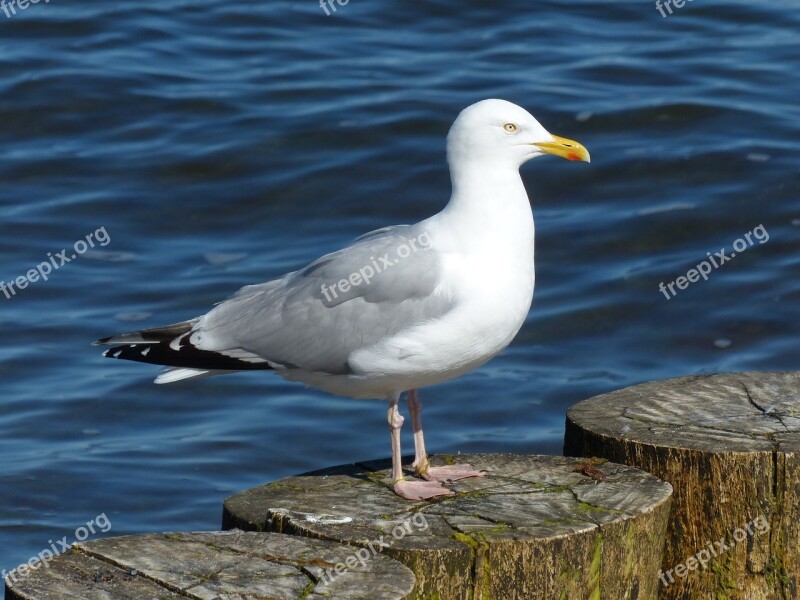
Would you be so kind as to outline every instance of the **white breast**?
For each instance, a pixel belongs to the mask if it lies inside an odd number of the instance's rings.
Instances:
[[[437,292],[453,298],[457,307],[439,320],[418,325],[369,348],[357,351],[349,362],[359,375],[379,374],[409,379],[406,389],[441,382],[477,368],[505,348],[513,339],[524,322],[530,308],[534,289],[534,228],[532,212],[520,180],[519,187],[503,194],[505,201],[502,206],[472,214],[468,211],[442,212],[425,222],[435,250],[441,257],[443,270],[441,283]]]

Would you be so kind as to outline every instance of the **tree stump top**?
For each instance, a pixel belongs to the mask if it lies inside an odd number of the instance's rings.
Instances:
[[[598,456],[645,470],[674,485],[674,495],[661,574],[661,597],[667,600],[690,598],[743,598],[765,600],[796,598],[800,583],[800,377],[798,372],[745,372],[686,377],[643,384],[584,400],[568,410],[564,453],[575,456]]]
[[[424,515],[432,527],[404,535],[392,545],[405,548],[460,547],[459,534],[480,533],[488,539],[516,538],[522,535],[538,537],[559,537],[639,514],[665,502],[671,496],[671,486],[640,470],[622,465],[564,457],[491,454],[485,455],[433,456],[430,461],[433,466],[465,461],[488,474],[484,477],[457,481],[451,486],[457,495],[430,501],[410,501],[396,496],[390,489],[389,462],[384,460],[339,466],[287,478],[234,495],[225,501],[225,513],[242,529],[266,529],[269,519],[287,520],[313,537],[348,540],[365,544],[418,514]]]
[[[706,452],[800,452],[800,372],[744,372],[738,373],[692,376],[646,383],[594,397],[576,404],[568,412],[568,420],[601,436],[626,439],[662,447],[683,448]]]
[[[452,485],[456,495],[431,501],[410,501],[395,496],[390,488],[389,460],[340,466],[287,478],[237,494],[225,502],[222,528],[269,530],[331,540],[367,548],[381,546],[383,552],[413,568],[418,584],[414,597],[465,598],[472,592],[476,598],[553,598],[566,590],[569,597],[587,597],[605,579],[607,591],[626,578],[655,578],[655,571],[643,576],[634,564],[643,557],[661,556],[663,541],[658,532],[666,523],[672,486],[638,469],[602,461],[546,456],[486,455],[432,456],[432,465],[467,462],[487,473],[486,477],[461,480]],[[626,543],[608,541],[603,551],[602,534],[613,530],[615,525],[629,533]],[[637,519],[642,530],[632,535]],[[655,589],[654,581],[641,585]],[[627,563],[621,571],[616,561]]]
[[[370,600],[377,598],[408,599],[415,584],[412,571],[396,561],[380,555],[336,571],[336,565],[352,562],[353,548],[328,542],[270,533],[250,533],[235,530],[228,532],[172,533],[114,537],[80,544],[51,561],[48,568],[39,567],[25,574],[12,572],[7,581],[7,600],[61,600],[68,598],[87,600],[149,600],[245,598],[268,598],[272,600],[347,598]],[[323,575],[327,569],[337,574],[327,580]]]

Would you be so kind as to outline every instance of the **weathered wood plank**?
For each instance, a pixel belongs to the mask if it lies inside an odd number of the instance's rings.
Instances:
[[[800,373],[775,372],[767,373],[738,373],[688,377],[643,384],[586,400],[569,409],[564,453],[573,456],[597,456],[641,468],[674,485],[675,493],[662,572],[662,593],[664,598],[745,598],[756,600],[797,598],[800,568]]]
[[[362,562],[354,558],[354,549],[338,544],[271,533],[229,532],[151,534],[110,538],[80,544],[54,559],[47,568],[42,566],[26,575],[11,574],[7,580],[6,600],[59,600],[70,599],[93,600],[173,600],[190,598],[202,600],[265,598],[280,600],[347,598],[370,600],[375,598],[408,599],[414,586],[414,576],[408,568],[384,556],[376,556]],[[323,576],[329,570],[335,574],[332,578]]]
[[[394,496],[389,487],[388,461],[346,465],[291,477],[237,494],[225,501],[223,528],[275,531],[342,542],[372,551],[376,549],[410,567],[418,579],[414,598],[463,599],[565,599],[582,598],[647,599],[657,597],[657,573],[670,503],[671,487],[642,471],[611,463],[589,464],[582,460],[560,457],[501,455],[467,455],[455,457],[437,456],[431,460],[435,466],[451,461],[466,462],[487,472],[487,477],[462,480],[452,485],[457,494],[430,502],[413,502]]]

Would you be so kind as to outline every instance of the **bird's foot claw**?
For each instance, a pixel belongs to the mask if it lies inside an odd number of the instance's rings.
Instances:
[[[394,483],[393,489],[396,494],[408,500],[426,500],[440,496],[447,496],[454,495],[453,491],[444,487],[440,482],[436,481],[404,480],[400,480]]]
[[[483,477],[486,472],[475,470],[470,464],[456,464],[438,467],[429,467],[426,473],[419,475],[424,479],[431,482],[450,482],[473,477]]]

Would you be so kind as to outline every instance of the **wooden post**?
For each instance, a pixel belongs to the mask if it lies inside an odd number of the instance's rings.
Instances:
[[[769,373],[737,373],[688,377],[639,385],[582,401],[568,411],[564,454],[575,456],[598,456],[645,470],[672,484],[675,495],[661,577],[663,598],[736,598],[782,600],[797,598],[800,569],[800,373],[775,372]]]
[[[414,585],[414,577],[409,569],[385,556],[375,556],[363,561],[356,557],[353,549],[334,543],[269,533],[263,534],[232,531],[228,532],[153,534],[108,538],[81,544],[52,560],[47,567],[40,565],[35,570],[11,572],[6,581],[6,600],[61,600],[68,598],[87,600],[204,600],[228,598],[268,598],[272,600],[317,600],[337,598],[372,600],[377,598],[397,600],[409,598]]]
[[[481,599],[513,600],[634,599],[656,599],[664,533],[670,505],[671,486],[646,473],[621,465],[547,456],[488,455],[433,456],[433,465],[464,461],[488,473],[485,477],[462,480],[452,485],[457,494],[431,502],[413,502],[394,496],[389,487],[389,461],[346,465],[284,479],[237,494],[224,503],[223,528],[284,532],[306,537],[321,538],[370,549],[374,548],[410,567],[418,579],[413,598],[446,600]]]

